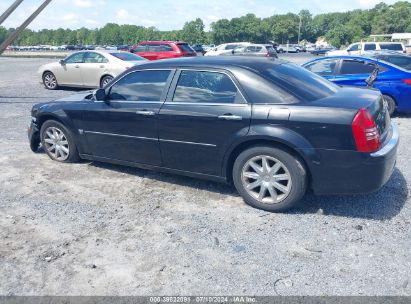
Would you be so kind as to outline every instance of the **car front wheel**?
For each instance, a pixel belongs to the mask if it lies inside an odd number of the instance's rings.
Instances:
[[[64,125],[58,122],[53,120],[45,121],[40,129],[42,147],[50,158],[53,160],[61,162],[75,162],[79,160],[79,158],[76,145],[70,132]]]
[[[46,88],[50,90],[54,90],[58,88],[58,84],[57,80],[55,76],[52,72],[45,72],[43,75],[43,83]]]
[[[297,204],[305,194],[307,185],[305,168],[299,159],[291,154],[281,149],[261,146],[248,149],[242,152],[235,161],[233,168],[233,179],[235,187],[246,203],[256,208],[272,212],[278,212],[288,210]]]

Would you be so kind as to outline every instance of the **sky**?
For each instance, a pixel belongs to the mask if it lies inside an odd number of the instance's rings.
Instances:
[[[160,30],[181,29],[185,22],[193,20],[198,17],[202,19],[208,30],[211,23],[219,19],[225,18],[229,19],[251,13],[263,18],[277,14],[292,12],[297,13],[302,9],[309,9],[311,13],[316,14],[328,12],[342,12],[355,9],[364,9],[371,8],[383,0],[346,0],[342,1],[316,0],[207,0],[174,0],[170,1],[162,0],[149,1],[145,0],[53,0],[49,5],[31,24],[29,28],[36,30],[45,28],[54,29],[61,27],[75,29],[82,27],[93,28],[101,27],[108,22],[114,22],[120,24],[132,24],[146,26],[153,26]],[[13,14],[4,22],[3,27],[17,27],[45,0],[25,0]],[[4,12],[15,0],[0,0],[0,13]],[[394,3],[398,0],[384,0],[388,4]]]

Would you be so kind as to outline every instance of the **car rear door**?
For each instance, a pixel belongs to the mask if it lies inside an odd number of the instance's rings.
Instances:
[[[222,163],[225,152],[232,141],[237,137],[247,134],[249,128],[251,116],[251,106],[246,101],[238,84],[231,74],[225,71],[217,70],[208,70],[184,69],[177,72],[171,87],[166,102],[162,105],[159,115],[159,137],[163,163],[165,167],[186,171],[190,171],[213,176],[221,176]]]
[[[161,166],[161,156],[159,146],[157,125],[159,109],[164,101],[168,87],[172,78],[173,70],[163,69],[165,70],[146,70],[130,72],[106,89],[107,95],[107,102],[94,101],[89,103],[84,109],[82,129],[88,144],[88,153],[100,158],[132,162],[157,166]]]
[[[353,59],[343,59],[337,72],[335,76],[332,81],[340,85],[357,86],[367,86],[365,81],[375,69],[376,65],[370,61]]]
[[[84,62],[82,65],[81,70],[84,86],[91,87],[100,87],[100,80],[106,70],[109,60],[104,56],[98,53],[94,52],[87,52],[84,58]]]

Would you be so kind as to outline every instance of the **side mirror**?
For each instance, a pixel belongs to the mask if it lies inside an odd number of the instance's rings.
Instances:
[[[106,93],[104,89],[101,88],[94,91],[93,95],[95,100],[98,101],[105,101],[106,103]]]
[[[60,65],[65,65],[65,61],[62,59],[59,60]]]

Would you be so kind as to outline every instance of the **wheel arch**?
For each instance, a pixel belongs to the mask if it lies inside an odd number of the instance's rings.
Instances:
[[[232,172],[235,160],[237,159],[238,155],[244,151],[253,147],[260,146],[265,146],[279,148],[289,153],[299,159],[306,171],[307,175],[307,181],[310,186],[312,178],[311,171],[309,164],[310,162],[310,157],[297,148],[292,144],[283,140],[277,138],[259,137],[251,138],[238,144],[230,150],[228,157],[226,158],[225,165],[223,169],[223,173],[225,173],[226,180],[230,183],[233,181]]]
[[[113,79],[116,77],[111,74],[107,72],[106,72],[102,74],[99,80],[99,84],[101,88],[102,81],[104,77],[109,76],[113,78]]]

